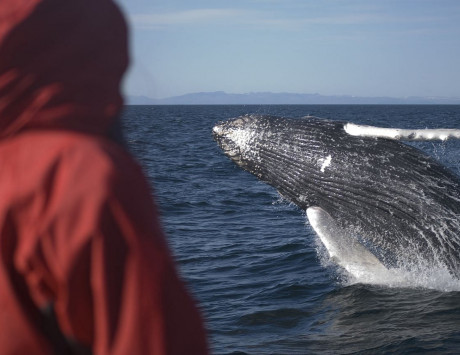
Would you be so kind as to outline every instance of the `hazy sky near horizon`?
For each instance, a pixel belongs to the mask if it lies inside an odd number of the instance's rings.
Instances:
[[[262,92],[266,91],[277,92],[316,93],[328,95],[383,96],[399,97],[412,96],[431,96],[460,97],[460,0],[211,0],[117,0],[124,11],[130,25],[131,45],[131,68],[125,80],[125,94],[161,98],[193,92],[224,91],[231,93]]]

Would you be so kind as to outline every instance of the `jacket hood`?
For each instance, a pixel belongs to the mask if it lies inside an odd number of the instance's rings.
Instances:
[[[124,19],[116,5],[110,0],[0,0],[0,138],[8,137],[28,129],[67,129],[105,135],[116,120],[122,105],[120,90],[120,82],[128,64],[127,43],[127,32]]]

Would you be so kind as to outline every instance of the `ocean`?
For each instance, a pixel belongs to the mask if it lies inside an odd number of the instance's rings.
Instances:
[[[126,106],[122,116],[127,145],[141,164],[152,186],[161,214],[164,229],[182,277],[199,305],[206,323],[211,351],[215,354],[343,354],[419,353],[450,354],[460,353],[460,282],[433,279],[423,285],[392,283],[390,279],[375,283],[353,282],[343,271],[327,260],[316,236],[308,224],[305,213],[282,199],[275,190],[239,168],[225,156],[212,138],[212,127],[218,122],[246,114],[265,114],[289,117],[315,116],[360,124],[404,128],[460,128],[460,106],[436,105],[215,105],[211,106]],[[411,144],[431,155],[460,175],[460,139],[443,142],[415,142]]]

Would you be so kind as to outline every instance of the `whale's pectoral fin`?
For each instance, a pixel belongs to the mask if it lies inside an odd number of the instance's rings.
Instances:
[[[460,139],[460,129],[411,129],[389,128],[377,127],[365,125],[358,125],[351,123],[344,124],[344,129],[347,134],[354,136],[379,138],[383,138],[395,140],[410,141],[424,141],[439,140],[444,141],[450,139]]]
[[[349,272],[354,275],[357,273],[379,272],[387,270],[383,264],[367,249],[355,238],[348,232],[342,228],[337,224],[332,216],[320,207],[311,207],[307,209],[307,216],[311,226],[317,234],[327,250],[331,259]]]

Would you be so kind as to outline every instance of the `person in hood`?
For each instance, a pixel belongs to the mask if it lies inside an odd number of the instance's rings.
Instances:
[[[120,11],[111,0],[1,0],[0,5],[0,354],[207,354],[207,345],[201,316],[178,276],[159,223],[149,187],[138,165],[122,146],[110,138],[122,105],[122,99],[119,91],[120,81],[128,63],[126,26]]]

